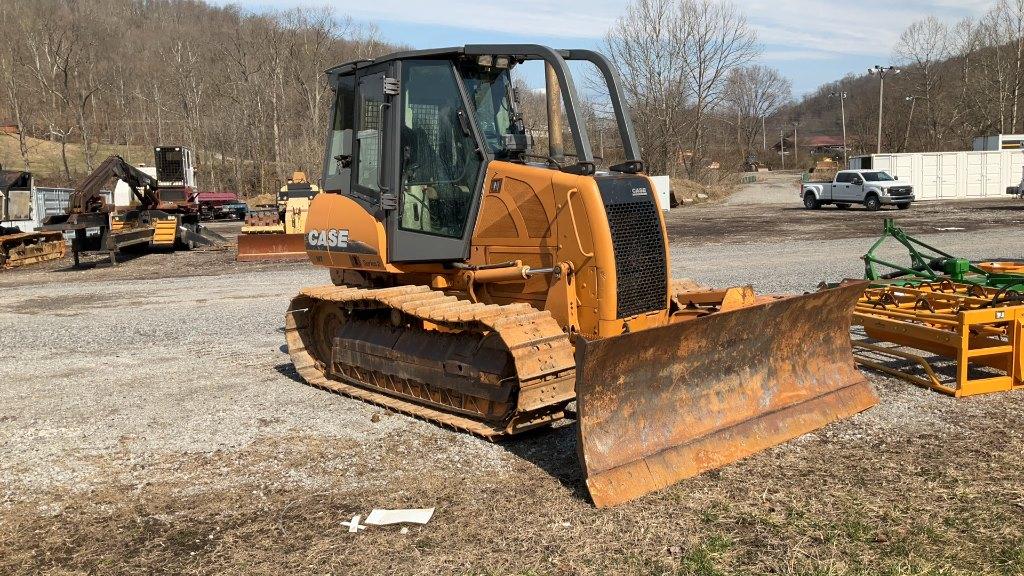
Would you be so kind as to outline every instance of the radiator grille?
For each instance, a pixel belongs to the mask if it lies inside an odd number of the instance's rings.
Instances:
[[[665,249],[656,204],[649,198],[642,201],[609,204],[605,206],[610,227],[615,258],[617,291],[617,318],[624,318],[647,312],[662,310],[666,307],[667,281],[667,267],[665,259]]]

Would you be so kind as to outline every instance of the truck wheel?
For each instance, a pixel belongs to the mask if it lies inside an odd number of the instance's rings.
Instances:
[[[809,193],[804,196],[804,205],[806,209],[810,209],[812,210],[819,209],[821,205],[819,201],[818,201],[813,194]]]
[[[864,204],[865,208],[869,211],[876,211],[881,208],[881,204],[880,200],[877,195],[873,194],[869,194],[865,199]]]
[[[911,204],[909,203],[899,203],[895,206],[900,210],[905,210],[909,208]]]
[[[847,209],[851,207],[851,204],[847,203],[837,203],[836,206],[837,209],[843,210]]]

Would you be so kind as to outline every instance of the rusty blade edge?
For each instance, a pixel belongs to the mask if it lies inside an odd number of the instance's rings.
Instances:
[[[290,260],[299,261],[307,259],[307,252],[290,252],[274,253],[276,252],[262,253],[238,254],[235,261],[243,262],[277,260]]]
[[[764,414],[731,427],[717,430],[710,434],[682,445],[672,446],[656,454],[589,476],[585,481],[596,507],[614,506],[669,486],[679,481],[728,464],[853,415],[876,405],[879,399],[865,378],[849,385],[799,403],[786,406],[777,411]]]

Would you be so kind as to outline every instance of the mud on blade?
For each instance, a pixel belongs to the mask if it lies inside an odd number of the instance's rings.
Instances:
[[[869,408],[878,402],[877,395],[854,365],[849,334],[851,312],[864,287],[863,282],[806,295],[792,297],[639,332],[580,344],[577,349],[578,446],[588,488],[595,505],[602,507],[621,503],[706,471],[717,468]]]

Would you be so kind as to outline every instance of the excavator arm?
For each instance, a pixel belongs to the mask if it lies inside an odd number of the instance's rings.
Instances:
[[[156,192],[157,184],[156,179],[136,168],[117,155],[111,155],[106,159],[91,173],[78,184],[70,199],[68,213],[82,213],[102,211],[103,201],[100,193],[102,187],[111,177],[115,177],[128,185],[144,209],[154,208],[160,202]]]

